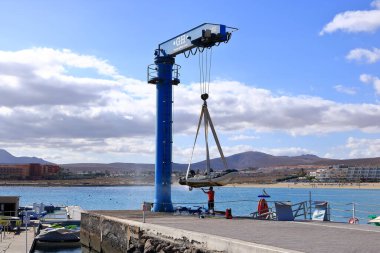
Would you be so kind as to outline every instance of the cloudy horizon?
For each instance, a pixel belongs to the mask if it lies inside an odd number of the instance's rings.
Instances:
[[[143,74],[133,74],[133,56],[124,60],[132,65],[129,71],[120,70],[120,60],[113,62],[116,54],[108,57],[102,48],[102,53],[50,43],[29,43],[34,46],[19,45],[14,48],[2,41],[0,45],[0,121],[0,147],[17,156],[35,156],[57,163],[92,162],[154,162],[155,146],[155,87],[142,79]],[[347,38],[365,36],[366,44],[356,39],[335,54],[342,68],[347,68],[347,73],[356,73],[350,80],[340,72],[335,74],[326,69],[317,86],[315,80],[311,81],[296,71],[288,74],[297,81],[291,82],[278,73],[275,81],[268,74],[263,80],[230,74],[235,70],[217,65],[210,84],[209,110],[227,156],[246,151],[258,151],[276,155],[292,155],[313,154],[327,158],[359,158],[380,156],[380,106],[378,98],[380,94],[380,81],[378,67],[380,63],[380,46],[376,40],[380,26],[380,0],[368,2],[367,9],[345,10],[321,21],[319,32],[309,31],[310,36],[321,44],[334,40],[334,36]],[[202,103],[197,78],[186,77],[174,90],[173,162],[186,163],[190,155]],[[245,30],[235,33],[229,44],[220,46],[222,52],[238,50],[239,36],[245,36]],[[195,153],[195,161],[204,160],[204,149],[200,141]],[[247,64],[235,71],[248,73],[252,70]],[[299,91],[290,87],[290,83],[299,83]],[[217,156],[217,150],[214,145],[211,150],[213,156]],[[318,76],[320,70],[314,69],[313,75]],[[183,24],[183,30],[189,29],[189,25]],[[270,85],[276,82],[276,87]],[[340,77],[341,81],[334,81]]]

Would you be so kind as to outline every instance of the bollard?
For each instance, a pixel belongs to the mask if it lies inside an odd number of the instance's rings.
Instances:
[[[143,214],[143,223],[145,223],[145,219],[146,217],[145,212],[147,211],[151,211],[152,207],[153,204],[149,202],[143,202],[142,208]]]
[[[225,218],[228,219],[232,219],[232,213],[231,208],[227,208],[225,214]]]

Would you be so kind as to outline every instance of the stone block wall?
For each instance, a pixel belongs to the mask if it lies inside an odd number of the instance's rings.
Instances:
[[[184,237],[180,239],[169,238],[158,233],[154,235],[148,232],[148,229],[141,228],[141,227],[126,220],[114,219],[109,217],[91,213],[82,213],[81,222],[81,229],[80,236],[82,245],[85,246],[88,253],[156,253],[210,253],[221,252],[219,251],[213,251],[205,249],[200,245],[195,242],[191,241]]]

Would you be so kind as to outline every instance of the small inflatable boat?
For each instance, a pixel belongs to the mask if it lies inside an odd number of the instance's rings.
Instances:
[[[236,175],[238,173],[237,170],[228,170],[226,171],[216,172],[212,172],[211,171],[209,175],[201,174],[197,174],[193,176],[189,176],[188,178],[184,177],[180,178],[179,183],[179,184],[183,185],[187,185],[194,188],[203,187],[218,186],[222,186],[226,185],[231,182],[231,181]]]

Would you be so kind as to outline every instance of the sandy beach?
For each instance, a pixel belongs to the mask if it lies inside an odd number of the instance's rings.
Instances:
[[[154,182],[144,182],[125,179],[119,178],[114,178],[102,179],[96,178],[98,179],[74,180],[47,180],[31,181],[27,180],[19,181],[0,181],[0,186],[20,186],[57,187],[88,186],[154,186]],[[252,183],[230,184],[223,187],[240,187],[263,188],[308,188],[306,189],[315,188],[338,189],[380,189],[380,183],[337,183],[308,183],[305,182],[301,183],[272,183],[274,184],[266,183],[256,183],[258,184]],[[172,184],[174,186],[180,186],[175,179]]]
[[[337,189],[380,189],[380,183],[343,183],[345,184],[339,183],[286,183],[276,183],[272,184],[233,184],[226,186],[229,187],[242,187],[263,188],[316,188]]]

